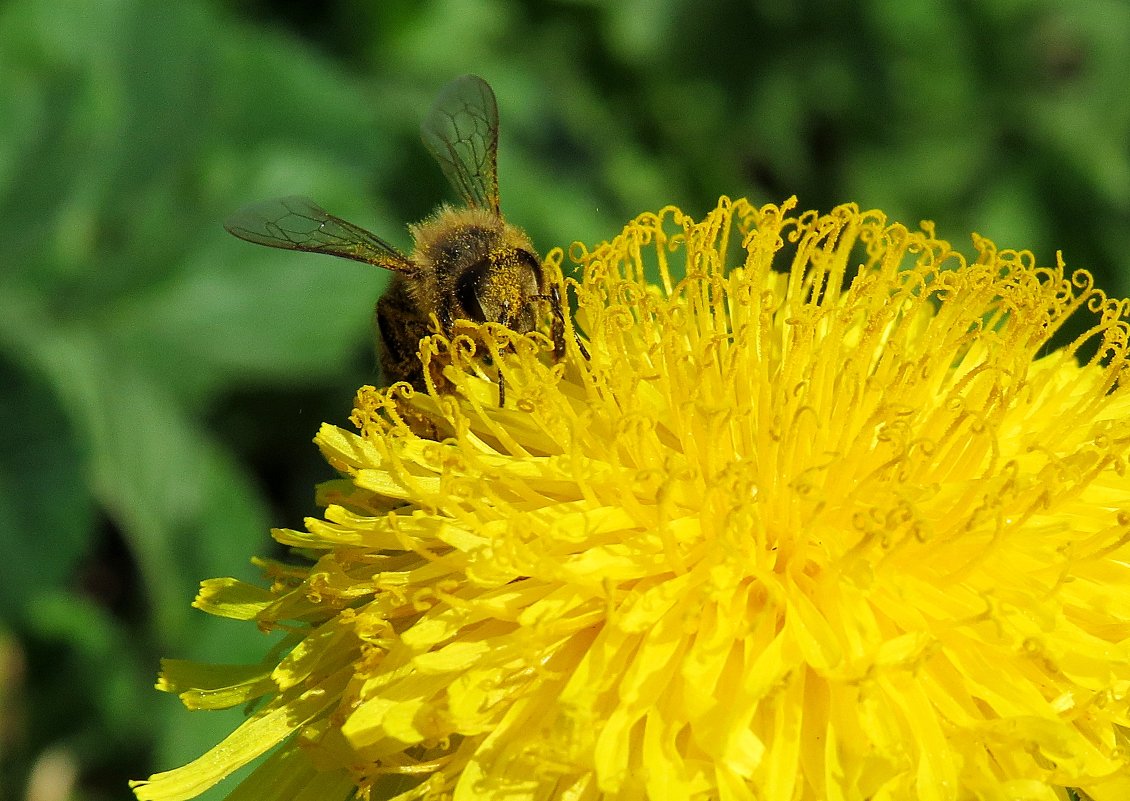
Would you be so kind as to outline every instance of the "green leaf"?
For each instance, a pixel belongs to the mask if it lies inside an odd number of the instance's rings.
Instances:
[[[89,547],[88,536],[93,517],[92,500],[85,482],[85,454],[68,419],[58,405],[49,385],[0,357],[0,548],[5,556],[0,564],[0,618],[19,621],[24,616],[27,602],[44,592],[60,591],[73,581],[75,568]]]

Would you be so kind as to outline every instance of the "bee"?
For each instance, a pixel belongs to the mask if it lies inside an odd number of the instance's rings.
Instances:
[[[421,126],[422,140],[465,205],[459,209],[443,203],[431,217],[409,227],[415,244],[409,256],[368,230],[332,215],[306,197],[290,196],[253,204],[238,211],[224,223],[229,233],[247,241],[276,248],[322,253],[358,261],[393,271],[394,278],[376,304],[375,317],[380,364],[387,382],[406,381],[422,391],[426,386],[418,350],[420,340],[431,333],[433,315],[443,334],[450,335],[456,320],[501,324],[521,334],[536,329],[538,303],[549,303],[555,359],[560,360],[565,353],[564,322],[560,288],[548,282],[541,261],[528,236],[501,215],[497,170],[498,114],[494,91],[482,78],[466,74],[443,86]],[[505,388],[499,371],[499,406],[505,405]]]

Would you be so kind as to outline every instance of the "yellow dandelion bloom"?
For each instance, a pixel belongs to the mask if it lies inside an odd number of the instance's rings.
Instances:
[[[926,225],[915,231],[849,205],[825,214],[725,200],[700,223],[672,208],[639,217],[610,243],[570,251],[584,278],[572,287],[587,355],[569,329],[567,357],[555,365],[549,338],[469,325],[454,338],[424,340],[421,355],[445,391],[360,390],[354,416],[358,434],[326,424],[315,440],[341,478],[320,488],[326,517],[274,536],[311,559],[304,566],[264,563],[269,589],[223,580],[205,582],[197,607],[286,634],[262,665],[239,667],[165,662],[160,684],[194,709],[248,705],[247,721],[199,760],[135,786],[139,800],[187,799],[269,751],[231,799],[693,799],[811,801],[1130,798],[1130,409],[1128,301],[1107,299],[1083,272],[1036,266],[1033,257],[975,237],[972,259],[953,250]],[[1077,311],[1089,321],[1068,345],[1052,350],[1048,339]],[[496,368],[505,379],[507,406],[499,409]]]

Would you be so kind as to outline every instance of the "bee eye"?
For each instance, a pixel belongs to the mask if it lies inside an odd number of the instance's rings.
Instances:
[[[456,282],[454,292],[457,300],[464,310],[468,319],[477,323],[486,322],[486,316],[479,299],[479,290],[483,280],[488,273],[491,265],[488,259],[482,259],[460,275]]]

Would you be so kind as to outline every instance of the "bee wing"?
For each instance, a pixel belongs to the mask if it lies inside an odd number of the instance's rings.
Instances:
[[[468,206],[488,209],[498,214],[500,210],[497,169],[498,123],[497,103],[491,87],[482,79],[473,75],[464,75],[452,81],[442,88],[421,127],[423,143],[439,163],[446,177]]]
[[[415,272],[414,264],[394,247],[370,232],[349,222],[331,215],[311,200],[300,196],[289,196],[252,204],[237,211],[225,221],[224,226],[232,235],[250,242],[283,249],[322,253],[359,261],[402,273]]]

